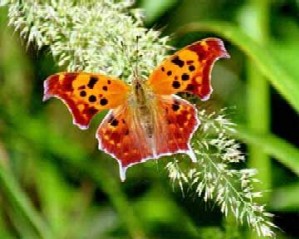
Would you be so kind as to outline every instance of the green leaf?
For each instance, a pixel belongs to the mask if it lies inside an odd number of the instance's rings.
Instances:
[[[11,206],[6,208],[7,212],[8,215],[11,220],[11,223],[15,231],[15,234],[20,235],[20,238],[25,239],[38,239],[42,237],[38,235],[34,229],[30,224],[30,220],[29,222],[19,211],[17,207]]]
[[[287,167],[292,171],[299,176],[299,150],[295,146],[280,138],[272,134],[264,134],[256,133],[247,129],[242,127],[238,127],[237,136],[246,142],[257,146],[262,150],[275,158]]]
[[[146,18],[146,22],[151,23],[153,22],[170,8],[178,1],[176,0],[156,0],[146,1],[142,0],[140,6],[141,4],[141,8],[145,10]]]
[[[299,48],[298,41],[298,37],[290,38],[284,40],[271,42],[270,46],[271,50],[275,55],[279,61],[279,62],[287,71],[294,79],[299,79],[298,57]],[[295,30],[299,32],[299,28]]]
[[[21,213],[26,217],[42,238],[53,238],[49,228],[47,226],[43,220],[40,216],[35,210],[31,202],[23,192],[17,182],[13,176],[9,171],[9,170],[2,165],[0,165],[0,189],[4,191],[6,198],[6,200],[10,202],[13,206],[17,208],[19,213]]]
[[[279,188],[274,191],[272,195],[272,199],[269,205],[272,210],[287,211],[297,211],[298,213],[299,207],[299,197],[298,199],[299,191],[299,183],[295,183],[295,184],[288,185],[284,187]]]
[[[252,59],[256,66],[266,78],[274,87],[288,102],[298,113],[299,111],[299,83],[297,79],[289,75],[289,74],[281,65],[267,47],[263,47],[256,42],[248,35],[241,30],[236,26],[232,24],[224,22],[202,22],[200,23],[193,23],[183,26],[178,32],[181,34],[186,34],[187,32],[200,31],[205,31],[213,32],[227,39],[240,48],[246,55]]]
[[[35,173],[38,179],[37,186],[38,191],[41,202],[41,206],[47,220],[51,226],[56,235],[62,235],[69,221],[68,217],[70,213],[70,208],[73,204],[74,198],[72,198],[71,188],[66,184],[56,167],[47,160],[42,158],[37,165],[38,169]]]

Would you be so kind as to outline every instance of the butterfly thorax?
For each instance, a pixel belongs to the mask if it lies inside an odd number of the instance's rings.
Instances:
[[[133,80],[132,85],[132,94],[130,98],[130,105],[133,111],[135,116],[140,120],[142,126],[147,134],[148,137],[151,138],[153,133],[153,122],[154,124],[153,109],[154,95],[152,91],[146,83],[145,85],[145,81],[137,78]]]

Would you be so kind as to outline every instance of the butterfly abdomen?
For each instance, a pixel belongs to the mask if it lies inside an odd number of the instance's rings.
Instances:
[[[149,137],[147,138],[152,138],[153,134],[153,118],[152,113],[148,107],[146,106],[141,106],[139,109],[139,114],[141,122],[141,124],[146,133],[146,135]]]
[[[131,103],[131,107],[133,111],[136,116],[137,120],[139,120],[144,131],[149,139],[152,138],[153,134],[153,126],[154,122],[153,117],[153,108],[154,96],[152,92],[148,89],[145,87],[147,87],[144,83],[144,81],[139,79],[135,79],[133,82],[133,91]]]

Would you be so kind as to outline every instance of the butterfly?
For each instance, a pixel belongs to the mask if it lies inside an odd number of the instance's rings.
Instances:
[[[49,76],[44,83],[44,100],[54,97],[61,99],[67,106],[73,117],[73,123],[82,129],[87,129],[93,116],[103,110],[110,110],[102,121],[96,132],[99,149],[110,155],[118,161],[121,181],[125,180],[127,167],[152,159],[157,159],[162,156],[180,153],[188,154],[193,162],[196,162],[196,158],[190,145],[190,141],[193,134],[200,124],[195,106],[175,94],[181,92],[191,93],[203,100],[208,100],[212,92],[211,81],[211,70],[216,60],[220,58],[230,58],[221,39],[215,38],[206,38],[183,48],[165,59],[149,76],[147,80],[137,75],[133,79],[130,85],[117,78],[96,73],[76,72],[62,72]]]

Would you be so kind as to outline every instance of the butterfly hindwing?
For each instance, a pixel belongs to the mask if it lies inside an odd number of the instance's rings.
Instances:
[[[139,163],[153,157],[153,151],[149,139],[140,122],[136,117],[132,108],[125,104],[115,109],[111,110],[105,117],[99,127],[96,134],[99,144],[99,149],[104,151],[109,154],[117,160],[119,164],[120,168],[120,173],[122,181],[126,180],[125,179],[126,168],[134,164]]]
[[[151,104],[154,118],[152,131],[148,132],[144,126],[144,122],[139,118],[135,108],[129,105],[122,105],[117,108],[110,111],[104,119],[98,129],[96,136],[99,142],[99,149],[104,151],[116,159],[119,162],[121,178],[124,182],[126,169],[135,164],[143,162],[149,159],[156,159],[162,156],[178,153],[186,153],[191,157],[192,161],[196,161],[195,157],[190,145],[190,141],[193,133],[199,125],[199,121],[197,118],[195,107],[186,101],[177,96],[158,96]]]
[[[212,92],[211,81],[211,70],[216,60],[222,57],[229,57],[229,56],[221,40],[216,38],[209,38],[196,42],[182,49],[162,62],[160,66],[156,68],[149,78],[149,84],[156,94],[167,95],[174,94],[180,92],[186,92],[194,94],[198,96],[203,100],[207,100]]]
[[[187,153],[190,157],[192,161],[196,161],[196,160],[190,145],[190,141],[194,132],[197,128],[200,123],[197,117],[197,111],[193,105],[177,96],[173,95],[174,96],[157,96],[157,113],[155,133],[154,138],[156,146],[156,152],[157,156],[162,155],[167,155],[177,153]]]
[[[87,128],[93,116],[102,110],[114,108],[122,104],[126,99],[129,89],[127,85],[121,80],[105,76],[100,74],[96,74],[79,72],[70,72],[66,73],[58,73],[49,77],[44,83],[44,100],[46,100],[53,96],[61,99],[68,107],[73,116],[73,122],[81,128],[83,129]]]

